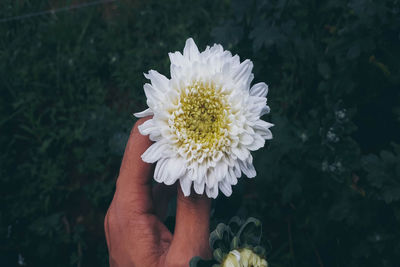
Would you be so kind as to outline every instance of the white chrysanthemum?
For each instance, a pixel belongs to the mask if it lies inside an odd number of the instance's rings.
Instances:
[[[222,267],[268,267],[268,264],[266,260],[262,258],[258,255],[253,252],[252,250],[245,248],[246,249],[236,250],[231,250],[225,259],[222,264]]]
[[[264,146],[266,139],[271,139],[272,135],[269,129],[273,125],[260,119],[260,116],[269,112],[269,108],[266,104],[268,87],[265,83],[258,83],[249,88],[254,76],[252,72],[253,64],[249,59],[241,63],[238,55],[233,56],[220,45],[215,44],[200,53],[192,38],[187,41],[182,56],[181,52],[169,53],[171,64],[171,80],[151,69],[145,76],[152,83],[143,85],[147,100],[148,110],[135,114],[136,118],[153,115],[153,119],[148,120],[138,127],[141,134],[146,135],[155,143],[149,147],[142,156],[143,161],[150,163],[157,162],[153,178],[158,182],[170,185],[179,180],[184,196],[190,195],[192,184],[196,193],[201,194],[205,191],[208,197],[216,198],[220,189],[228,197],[232,192],[232,185],[235,185],[242,172],[249,178],[255,177],[256,173],[250,151],[254,151]]]

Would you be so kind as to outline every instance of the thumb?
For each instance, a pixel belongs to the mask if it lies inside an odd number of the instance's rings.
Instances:
[[[184,257],[187,265],[192,257],[199,256],[206,259],[211,258],[211,253],[209,245],[209,225],[211,201],[206,195],[198,195],[193,192],[190,196],[185,197],[179,185],[178,186],[176,221],[173,240],[171,244],[169,253],[175,254],[176,252],[179,257]]]

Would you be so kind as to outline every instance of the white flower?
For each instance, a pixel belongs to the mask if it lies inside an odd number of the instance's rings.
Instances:
[[[255,267],[268,267],[268,264],[266,260],[262,258],[258,255],[253,252],[252,250],[245,248],[246,249],[237,250],[233,250],[229,252],[229,253],[222,264],[222,267]]]
[[[242,172],[249,178],[256,177],[251,151],[255,151],[264,146],[266,139],[271,139],[272,135],[269,129],[274,125],[259,119],[264,114],[269,113],[270,109],[266,104],[267,100],[268,86],[264,83],[258,83],[249,88],[254,76],[252,72],[253,65],[250,60],[246,60],[241,63],[238,55],[233,56],[220,45],[215,44],[200,53],[192,38],[187,41],[182,56],[181,52],[169,53],[171,64],[170,68],[171,80],[152,69],[144,76],[152,82],[143,86],[147,99],[148,110],[135,114],[136,118],[153,115],[153,119],[148,120],[138,127],[141,134],[146,135],[155,143],[149,147],[142,156],[143,161],[156,164],[154,178],[157,182],[170,185],[179,180],[184,196],[190,195],[192,184],[196,193],[201,194],[205,191],[208,197],[216,198],[220,189],[228,197],[232,192],[232,185],[235,185]]]

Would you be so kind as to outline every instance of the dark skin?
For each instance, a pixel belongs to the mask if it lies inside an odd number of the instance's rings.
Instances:
[[[211,200],[204,195],[197,195],[193,191],[189,197],[184,196],[179,186],[166,186],[158,184],[156,188],[152,186],[153,166],[142,161],[141,156],[152,143],[148,137],[140,134],[137,127],[149,118],[139,119],[132,130],[125,151],[117,181],[115,194],[105,218],[105,230],[111,267],[151,267],[175,267],[188,266],[191,258],[195,256],[200,256],[204,258],[211,258],[211,254],[208,241],[209,237],[209,221]],[[177,194],[177,205],[175,231],[173,235],[163,223],[169,199]]]

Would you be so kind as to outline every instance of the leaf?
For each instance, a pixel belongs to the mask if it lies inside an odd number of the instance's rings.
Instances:
[[[189,267],[214,267],[216,263],[216,261],[214,260],[205,260],[198,256],[196,256],[192,258],[189,263]],[[220,266],[218,265],[217,265],[218,267]]]
[[[238,249],[240,244],[240,239],[236,236],[235,235],[232,239],[231,243],[230,244],[230,248],[231,250]]]
[[[218,261],[218,262],[222,262],[226,254],[226,253],[223,252],[222,249],[218,248],[213,251],[213,255],[214,259]]]

